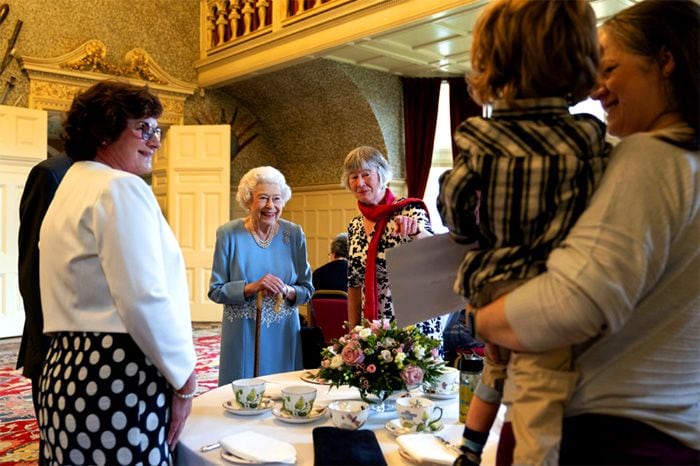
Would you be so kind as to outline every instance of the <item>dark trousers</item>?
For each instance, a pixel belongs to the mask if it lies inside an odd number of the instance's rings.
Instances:
[[[599,414],[585,414],[564,419],[560,456],[560,464],[567,465],[700,465],[700,451],[691,448],[672,437],[642,422],[625,418]],[[512,454],[515,441],[510,423],[505,423],[501,432],[496,461],[497,465],[512,465]]]
[[[31,387],[32,401],[36,418],[38,421],[39,411],[39,392],[40,394],[39,385],[39,381],[40,375],[35,376],[37,377],[30,378],[31,383]]]

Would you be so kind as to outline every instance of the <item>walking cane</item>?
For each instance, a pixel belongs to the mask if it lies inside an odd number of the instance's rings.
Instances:
[[[259,377],[259,364],[260,342],[260,333],[261,319],[263,303],[263,291],[258,291],[256,298],[256,305],[255,328],[255,333],[254,370],[254,377]]]

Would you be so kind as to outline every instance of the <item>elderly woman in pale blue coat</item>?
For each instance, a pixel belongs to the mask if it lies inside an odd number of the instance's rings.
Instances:
[[[246,217],[228,222],[218,228],[208,297],[213,301],[224,305],[219,371],[219,386],[237,379],[254,377],[256,303],[258,294],[262,295],[259,354],[259,375],[302,369],[302,359],[298,305],[308,303],[313,292],[311,268],[308,262],[305,234],[300,226],[280,218],[284,207],[291,196],[291,191],[282,173],[271,166],[253,168],[243,176],[238,187],[237,202],[250,213]]]

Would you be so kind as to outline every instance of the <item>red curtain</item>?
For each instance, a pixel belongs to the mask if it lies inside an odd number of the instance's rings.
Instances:
[[[406,173],[408,193],[409,197],[423,198],[430,170],[437,118],[440,86],[442,80],[438,78],[402,78],[404,109],[404,119],[406,162]]]
[[[460,123],[469,117],[482,115],[482,107],[475,103],[469,95],[467,85],[465,80],[462,76],[461,78],[449,78],[448,80],[450,91],[450,125],[453,131],[458,127]],[[457,156],[459,151],[453,140],[452,143],[452,153],[453,161]]]

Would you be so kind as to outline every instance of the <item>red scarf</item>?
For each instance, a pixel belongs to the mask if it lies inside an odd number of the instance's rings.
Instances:
[[[427,213],[427,208],[421,199],[413,198],[407,198],[394,203],[395,197],[388,187],[385,196],[378,205],[370,205],[362,203],[358,201],[358,207],[363,216],[369,220],[375,222],[372,238],[369,245],[367,253],[365,276],[364,297],[364,307],[363,312],[364,318],[371,320],[378,320],[378,310],[379,306],[378,297],[378,286],[376,278],[376,263],[379,243],[388,222],[389,217],[406,206],[413,203],[419,203]]]

